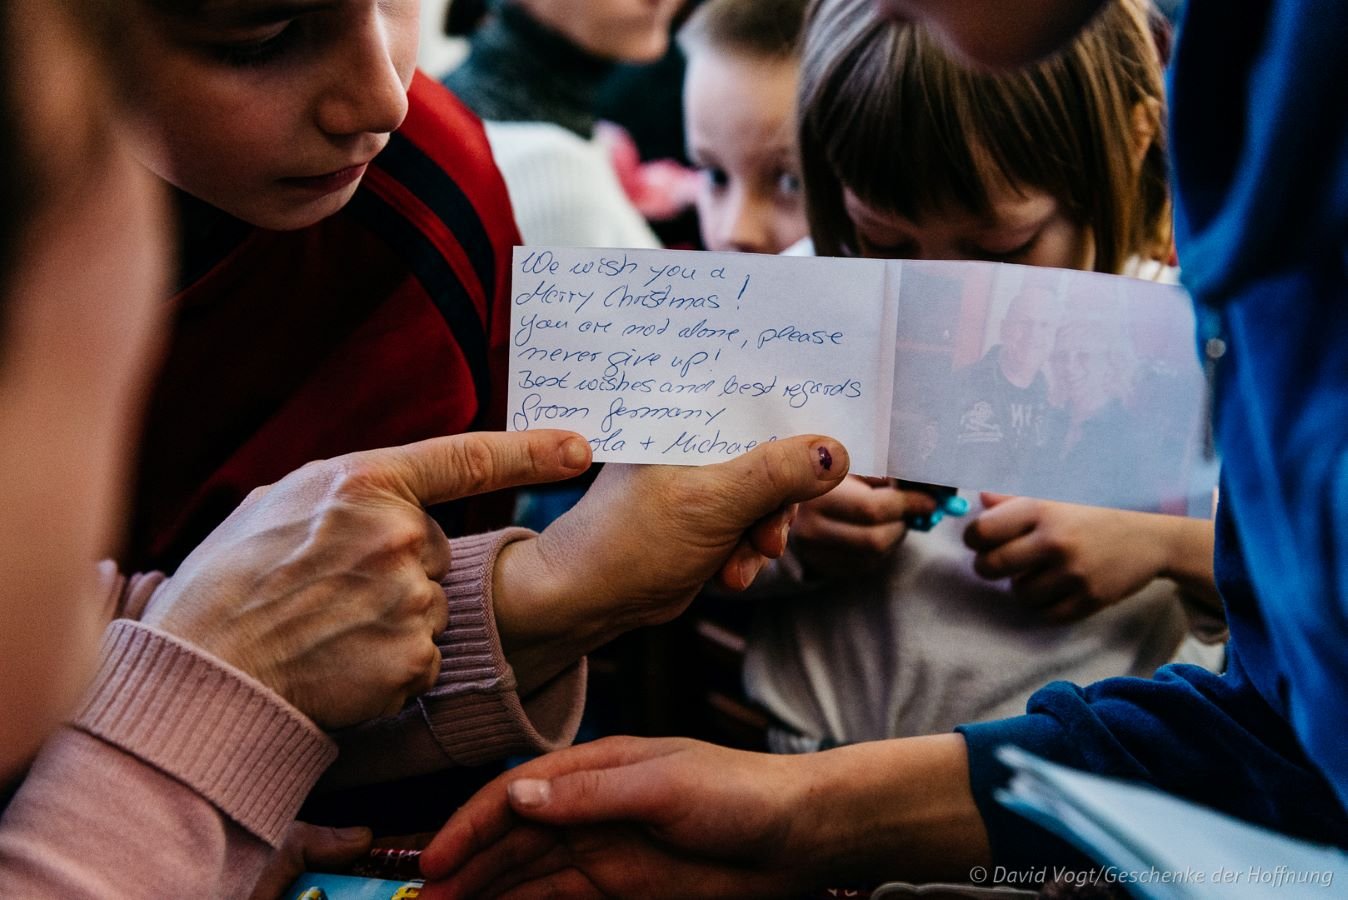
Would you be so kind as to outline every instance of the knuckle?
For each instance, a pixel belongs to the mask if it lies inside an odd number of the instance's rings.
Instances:
[[[319,464],[328,470],[327,474],[333,495],[340,498],[348,498],[363,492],[375,476],[375,467],[357,455],[338,458]]]
[[[707,510],[717,509],[727,495],[718,479],[706,477],[707,470],[698,471],[680,469],[667,472],[662,492],[667,499],[667,509]]]
[[[873,528],[868,530],[862,541],[862,548],[867,555],[873,557],[885,555],[892,547],[893,543],[888,532]]]
[[[258,503],[272,490],[270,485],[256,487],[249,491],[240,505],[240,508],[248,507]]]
[[[394,556],[419,556],[425,544],[425,531],[420,522],[405,516],[388,516],[381,524],[378,540],[378,545],[383,553]]]
[[[858,522],[865,525],[879,525],[887,520],[883,510],[874,496],[859,497],[854,503],[852,511]]]
[[[982,524],[980,520],[974,520],[964,530],[963,538],[965,545],[971,548],[977,548],[983,546],[986,542],[982,528]]]
[[[594,770],[585,770],[572,774],[573,790],[578,801],[582,802],[600,797],[602,793],[603,786],[601,772]]]
[[[448,609],[444,591],[437,584],[423,578],[421,582],[424,586],[419,603],[420,610],[424,616],[430,618],[432,622],[438,625],[448,618]],[[443,629],[437,627],[437,631]]]
[[[757,483],[769,498],[784,498],[792,492],[791,462],[786,447],[777,443],[768,446],[767,451],[753,456],[755,477],[752,483]],[[780,505],[780,501],[772,505]]]
[[[443,657],[438,647],[432,643],[428,643],[423,655],[424,661],[422,668],[422,680],[424,684],[423,691],[428,690],[435,685],[439,677],[443,662]]]
[[[493,486],[498,468],[495,456],[490,446],[481,438],[470,435],[454,444],[450,454],[450,461],[458,480],[468,493],[481,492]]]

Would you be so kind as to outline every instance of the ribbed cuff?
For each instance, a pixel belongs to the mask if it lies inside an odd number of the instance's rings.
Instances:
[[[502,650],[491,601],[493,572],[499,552],[511,542],[533,537],[533,531],[514,528],[482,535],[455,539],[452,543],[452,570],[443,583],[449,607],[449,628],[437,638],[443,661],[437,685],[419,700],[427,724],[444,752],[458,765],[478,765],[507,755],[545,753],[573,742],[583,710],[586,671],[584,660],[557,676],[522,703],[515,679]]]
[[[279,846],[309,790],[336,757],[336,746],[315,725],[260,682],[162,631],[130,620],[117,620],[105,631],[98,672],[72,725],[156,767],[190,787],[246,829],[273,846]]]
[[[1063,730],[1051,717],[1041,714],[1028,714],[1012,718],[983,723],[961,725],[954,730],[965,738],[967,750],[971,790],[987,831],[994,864],[1015,871],[1028,871],[1069,864],[1080,869],[1089,868],[1092,863],[1073,846],[1001,804],[994,795],[1010,781],[1011,771],[996,755],[997,748],[1012,745],[1052,760],[1060,760],[1062,744],[1068,739]]]

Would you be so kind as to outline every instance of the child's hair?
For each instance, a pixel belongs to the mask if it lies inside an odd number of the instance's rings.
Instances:
[[[1018,71],[994,73],[975,70],[953,59],[923,26],[893,21],[873,14],[873,0],[821,0],[811,10],[804,40],[800,97],[801,152],[811,235],[821,256],[854,253],[858,242],[842,201],[844,185],[869,207],[913,219],[955,205],[980,216],[990,212],[989,188],[1038,189],[1056,198],[1072,221],[1091,230],[1096,245],[1095,270],[1118,273],[1132,256],[1168,259],[1170,234],[1161,65],[1142,0],[1117,0],[1106,5],[1093,23],[1058,55]],[[1144,115],[1155,134],[1139,168],[1133,167],[1138,115]]]
[[[466,37],[476,31],[490,11],[488,0],[452,0],[446,9],[443,30],[446,35],[453,37]]]
[[[689,55],[703,48],[757,59],[774,61],[795,59],[799,54],[801,34],[810,0],[709,0],[696,9],[678,35],[679,46]]]

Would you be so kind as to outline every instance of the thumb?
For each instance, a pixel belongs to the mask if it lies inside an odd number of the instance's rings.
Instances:
[[[713,495],[723,497],[746,526],[788,505],[812,499],[828,492],[844,480],[851,462],[844,447],[833,439],[817,435],[801,435],[764,444],[737,458],[702,468],[701,475],[718,480],[721,486]]]
[[[622,766],[613,768],[582,770],[545,779],[520,778],[507,786],[511,808],[521,817],[553,825],[570,825],[622,821],[651,823],[660,807],[661,784],[651,779],[651,772],[637,772],[638,766]]]
[[[980,492],[980,498],[982,503],[985,508],[990,509],[1010,500],[1015,499],[1014,495],[1009,495],[983,491],[985,492]]]
[[[400,447],[381,449],[355,454],[361,463],[370,464],[394,478],[409,500],[424,507],[472,495],[528,484],[553,481],[576,476],[588,469],[591,461],[591,450],[587,440],[574,433],[554,429],[520,432],[477,432],[431,439]]]
[[[343,867],[351,863],[370,850],[373,837],[371,829],[363,827],[340,828],[316,826],[304,824],[305,832],[303,836],[303,856],[306,866],[312,869],[326,869]]]

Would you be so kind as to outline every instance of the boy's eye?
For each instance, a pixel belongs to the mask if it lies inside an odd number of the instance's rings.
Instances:
[[[787,197],[793,198],[797,195],[801,193],[803,186],[801,178],[797,175],[793,173],[784,171],[778,175],[776,186],[779,193]]]
[[[723,169],[712,166],[704,166],[702,169],[703,176],[713,190],[723,190],[729,186],[729,174]]]
[[[293,23],[287,23],[275,29],[267,36],[254,40],[215,44],[211,46],[212,53],[219,61],[231,67],[244,68],[264,65],[276,59],[288,50],[295,34]]]

